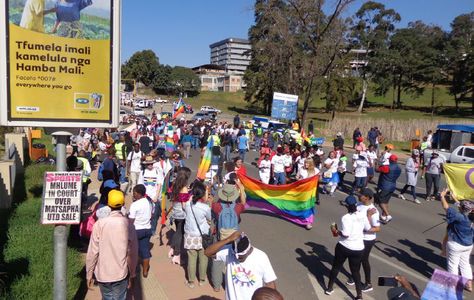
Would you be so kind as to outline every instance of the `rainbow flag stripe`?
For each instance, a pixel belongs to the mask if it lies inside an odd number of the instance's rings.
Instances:
[[[210,168],[212,155],[212,149],[214,144],[214,140],[213,138],[209,139],[209,140],[205,150],[205,152],[199,166],[197,174],[197,178],[201,180],[205,180],[206,176],[206,174]]]
[[[247,200],[247,204],[250,206],[261,208],[297,224],[302,225],[312,224],[314,220],[316,192],[318,181],[317,175],[312,177],[292,183],[284,185],[271,185],[265,184],[257,180],[241,174],[237,174],[245,189]]]
[[[173,119],[176,119],[182,112],[183,114],[185,110],[184,101],[182,99],[180,99],[177,106],[175,113],[173,115]]]
[[[171,153],[172,152],[175,150],[175,147],[173,139],[167,136],[166,139],[165,143],[165,147],[166,151]]]

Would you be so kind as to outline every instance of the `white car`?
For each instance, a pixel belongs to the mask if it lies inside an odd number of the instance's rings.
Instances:
[[[200,110],[203,112],[213,113],[217,113],[217,114],[221,113],[221,110],[215,108],[211,106],[202,106]]]
[[[143,109],[141,108],[136,107],[135,109],[134,107],[134,114],[137,116],[145,116],[145,113]]]
[[[440,156],[442,156],[446,162],[451,163],[462,163],[460,164],[472,163],[474,160],[474,146],[468,145],[459,146],[451,153],[445,150],[436,150]],[[431,149],[426,149],[424,152],[424,157],[425,161],[429,160],[432,154],[433,150]]]
[[[164,99],[155,99],[155,102],[158,103],[168,103],[168,100]]]

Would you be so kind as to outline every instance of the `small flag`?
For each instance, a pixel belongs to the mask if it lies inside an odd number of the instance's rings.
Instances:
[[[214,139],[210,138],[206,147],[204,155],[200,163],[197,174],[197,178],[203,180],[205,180],[206,176],[206,174],[210,168],[212,155],[212,150],[214,143]]]
[[[175,119],[182,113],[184,113],[185,109],[185,105],[183,100],[180,98],[176,108],[176,110],[173,115],[173,119]]]
[[[175,147],[173,138],[172,138],[168,136],[166,138],[165,145],[166,151],[171,153],[171,152],[175,151]]]

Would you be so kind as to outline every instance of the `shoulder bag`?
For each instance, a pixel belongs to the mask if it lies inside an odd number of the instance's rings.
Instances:
[[[201,236],[202,240],[202,245],[203,249],[205,249],[209,247],[209,246],[213,244],[213,238],[211,235],[207,234],[203,234],[198,223],[193,210],[193,205],[194,204],[190,203],[191,210],[195,221]]]

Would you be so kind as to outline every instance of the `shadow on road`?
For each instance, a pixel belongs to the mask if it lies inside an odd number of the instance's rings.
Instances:
[[[295,249],[295,252],[300,256],[296,259],[306,267],[311,274],[315,277],[321,287],[325,290],[326,288],[325,278],[328,279],[329,277],[330,269],[325,265],[332,265],[333,259],[333,255],[327,250],[326,246],[314,243],[315,242],[308,242],[304,244],[312,248],[309,251],[305,252],[306,251],[300,248]],[[343,284],[340,280],[336,280],[336,284],[348,295],[353,297],[352,293],[349,290],[344,283]],[[344,276],[349,277],[349,273],[343,267],[340,272],[344,274]]]

